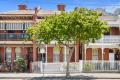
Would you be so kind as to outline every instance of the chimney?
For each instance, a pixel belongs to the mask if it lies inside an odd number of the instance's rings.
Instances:
[[[35,9],[35,14],[39,13],[37,12],[42,8],[38,7],[35,7],[34,11]]]
[[[19,10],[26,10],[27,6],[25,4],[21,4],[17,6],[19,7]]]
[[[58,4],[57,7],[59,11],[65,11],[65,5],[63,4]]]

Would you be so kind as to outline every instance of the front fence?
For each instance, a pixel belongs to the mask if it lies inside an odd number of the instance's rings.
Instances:
[[[37,62],[33,62],[32,65],[32,72],[35,72],[44,73],[42,72],[47,73],[65,73],[66,71],[66,63],[62,62],[56,63],[47,63]],[[80,71],[79,66],[80,66],[78,62],[74,63],[76,62],[72,63],[70,63],[69,70],[71,72],[79,72]]]
[[[120,61],[82,61],[82,60],[78,62],[74,62],[70,63],[69,70],[71,72],[119,72],[120,70]],[[32,72],[39,73],[65,73],[66,71],[66,64],[65,62],[53,63],[47,63],[37,62],[33,62],[32,65]]]
[[[83,71],[86,72],[119,72],[120,70],[120,61],[83,61]]]

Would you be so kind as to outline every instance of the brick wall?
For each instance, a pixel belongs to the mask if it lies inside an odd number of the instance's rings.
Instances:
[[[92,48],[87,48],[86,51],[86,60],[92,60]]]
[[[47,50],[47,58],[48,62],[53,62],[53,47],[48,47]]]

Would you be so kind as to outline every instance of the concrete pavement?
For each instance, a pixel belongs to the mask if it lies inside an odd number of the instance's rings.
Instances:
[[[53,78],[51,77],[57,78],[55,80],[59,78],[64,78],[65,76],[65,74],[46,74],[42,75],[44,74],[34,73],[0,73],[0,80],[5,80],[6,79],[13,80],[17,79],[16,80],[22,79],[25,80],[29,80],[33,78],[35,79],[33,80],[40,80],[38,79],[44,77],[42,76],[49,78]],[[86,79],[88,80],[91,79],[89,80],[94,79],[100,79],[105,80],[103,79],[107,80],[105,79],[109,80],[112,79],[116,80],[120,80],[120,73],[75,73],[70,75],[72,76],[68,78],[70,79],[74,78],[78,80],[79,79]],[[53,79],[48,79],[51,80]]]

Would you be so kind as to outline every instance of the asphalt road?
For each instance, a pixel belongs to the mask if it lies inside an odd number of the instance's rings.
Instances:
[[[45,78],[41,77],[38,77],[34,78],[1,78],[0,80],[120,80],[120,79],[115,78],[117,79],[113,78],[109,79],[111,78],[102,79],[98,78],[100,79],[92,78],[87,77],[89,78],[78,77],[80,78],[76,77],[77,78],[73,77],[75,78],[71,77],[67,78],[63,77],[43,77]]]

